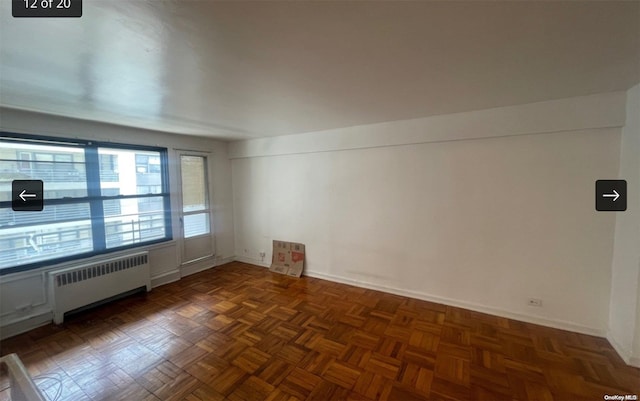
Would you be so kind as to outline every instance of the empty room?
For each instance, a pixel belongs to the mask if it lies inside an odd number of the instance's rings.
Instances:
[[[194,401],[637,400],[640,395],[640,1],[410,1],[0,0],[0,400],[29,401]]]

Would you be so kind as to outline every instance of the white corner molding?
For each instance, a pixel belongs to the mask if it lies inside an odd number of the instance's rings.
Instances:
[[[606,334],[606,338],[611,345],[618,354],[623,360],[627,364],[631,366],[638,367],[640,368],[640,357],[635,357],[630,349],[624,346],[618,342],[612,332],[608,330]]]
[[[512,106],[449,114],[413,119],[387,122],[321,131],[239,141],[229,144],[229,159],[297,154],[405,145],[424,143],[512,136],[622,127],[625,123],[625,114],[626,92],[612,92]]]

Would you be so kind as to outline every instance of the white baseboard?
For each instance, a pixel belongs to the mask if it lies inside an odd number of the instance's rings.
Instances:
[[[51,311],[40,314],[28,316],[4,325],[0,328],[0,340],[2,340],[34,329],[51,323],[53,318],[53,313]]]
[[[263,261],[247,257],[241,256],[235,256],[235,260],[241,262],[255,265],[268,268],[271,266],[271,263],[263,262]]]
[[[225,257],[226,258],[218,257],[213,257],[204,259],[185,265],[180,268],[181,273],[181,277],[188,276],[205,270],[231,262],[235,260],[235,256]]]
[[[176,269],[169,271],[153,277],[151,279],[151,284],[152,288],[154,288],[173,282],[180,280],[180,270]]]
[[[215,266],[219,266],[230,263],[236,260],[235,256],[228,256],[230,257],[222,258],[216,261]]]
[[[208,269],[215,267],[215,258],[211,257],[211,258],[202,259],[195,262],[184,265],[180,267],[181,277],[185,277]]]
[[[461,308],[526,322],[554,328],[602,337],[605,337],[605,331],[597,328],[588,327],[580,324],[568,321],[553,319],[513,312],[507,310],[459,300],[438,296],[428,294],[416,291],[407,290],[359,281],[339,276],[323,273],[304,270],[303,275],[356,286],[427,301]]]
[[[232,256],[230,257],[223,258],[212,260],[214,259],[208,259],[205,261],[199,261],[189,265],[184,266],[180,269],[175,269],[158,275],[151,278],[152,288],[180,280],[180,278],[186,276],[200,272],[216,266],[218,266],[229,263],[234,261],[236,257]]]

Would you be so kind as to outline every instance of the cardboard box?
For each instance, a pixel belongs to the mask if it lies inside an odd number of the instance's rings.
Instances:
[[[273,240],[273,253],[270,271],[295,277],[300,277],[304,267],[305,253],[305,244],[282,241]]]

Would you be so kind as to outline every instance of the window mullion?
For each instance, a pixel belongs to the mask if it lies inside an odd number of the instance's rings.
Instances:
[[[92,232],[94,251],[101,251],[106,249],[105,227],[104,220],[104,213],[102,205],[101,195],[100,174],[98,150],[96,146],[87,146],[85,150],[87,189],[90,199],[90,207],[92,219]]]

